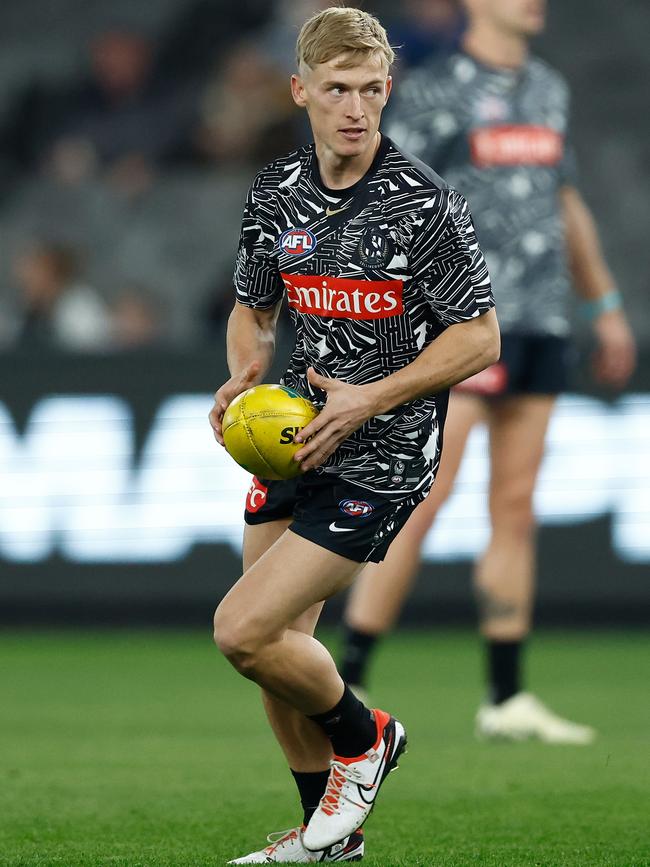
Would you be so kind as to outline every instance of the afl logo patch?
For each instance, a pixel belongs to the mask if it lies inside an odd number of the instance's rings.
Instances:
[[[365,501],[350,499],[346,499],[339,502],[339,509],[345,514],[351,517],[367,517],[374,511],[374,507],[369,503]]]
[[[317,244],[315,236],[308,230],[300,228],[292,228],[285,231],[281,236],[279,242],[280,248],[286,253],[290,255],[303,255],[314,250]]]
[[[366,268],[372,268],[374,269],[383,267],[388,263],[391,253],[391,245],[387,236],[377,227],[369,226],[364,231],[359,242],[358,248],[358,252],[362,265]]]

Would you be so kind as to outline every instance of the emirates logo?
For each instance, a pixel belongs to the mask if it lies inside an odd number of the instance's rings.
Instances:
[[[556,165],[563,157],[563,136],[554,129],[541,126],[529,125],[506,125],[481,128],[472,131],[470,135],[470,148],[473,163],[480,167],[526,165],[536,165],[549,166]]]
[[[382,319],[403,314],[403,280],[357,280],[314,275],[281,274],[287,293],[287,299],[289,306],[304,314],[309,314],[324,317],[364,320]]]

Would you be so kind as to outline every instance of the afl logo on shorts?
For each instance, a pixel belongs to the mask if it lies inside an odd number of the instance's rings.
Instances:
[[[300,228],[292,228],[284,232],[280,237],[279,244],[282,250],[289,255],[303,255],[314,250],[317,242],[315,236],[308,230]]]
[[[365,501],[350,499],[346,499],[339,502],[339,508],[343,513],[351,517],[367,517],[374,511],[374,507],[369,503]]]

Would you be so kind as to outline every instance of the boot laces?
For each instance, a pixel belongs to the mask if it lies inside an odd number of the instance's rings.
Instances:
[[[298,829],[293,828],[282,831],[273,832],[267,836],[267,840],[271,845],[265,848],[264,852],[268,855],[272,855],[279,849],[289,843],[292,843],[298,839],[299,834]]]
[[[320,805],[321,810],[328,815],[339,814],[342,799],[354,805],[363,809],[363,805],[355,801],[344,792],[345,782],[359,785],[363,785],[363,775],[352,766],[333,760],[329,763],[331,768],[325,793],[321,800]],[[376,788],[375,783],[364,786],[369,789]]]

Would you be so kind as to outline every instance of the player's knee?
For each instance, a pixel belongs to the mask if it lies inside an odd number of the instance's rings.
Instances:
[[[519,538],[525,538],[531,536],[535,528],[535,519],[532,502],[532,492],[526,488],[502,491],[491,499],[491,515],[492,525],[494,529]]]
[[[246,633],[241,624],[236,622],[220,605],[215,612],[213,626],[213,635],[215,644],[222,654],[237,668],[250,653],[250,648]]]
[[[224,655],[237,671],[246,676],[251,676],[256,667],[260,649],[260,641],[255,638],[253,630],[245,622],[237,621],[220,606],[215,612],[213,637],[216,645],[220,651]]]

